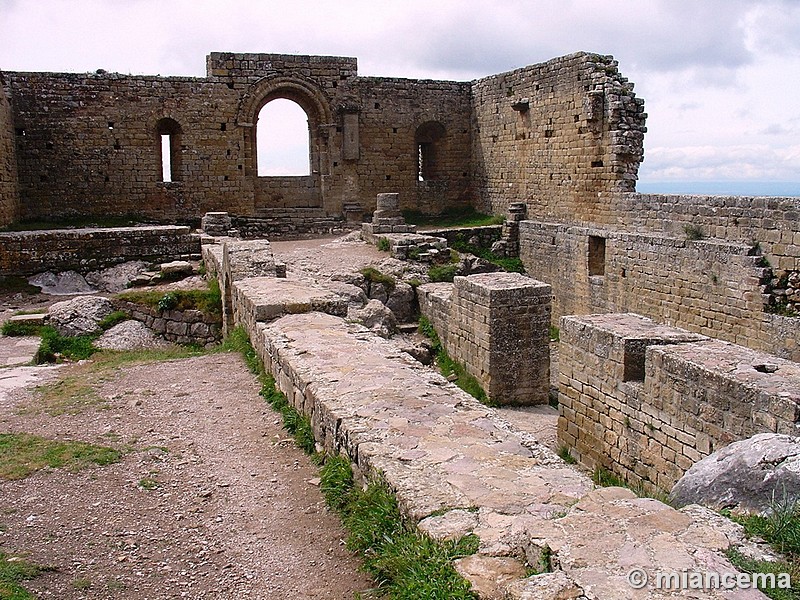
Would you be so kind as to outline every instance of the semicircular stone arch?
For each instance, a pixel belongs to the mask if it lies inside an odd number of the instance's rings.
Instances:
[[[285,99],[295,102],[304,110],[308,118],[310,147],[310,158],[311,176],[327,174],[328,139],[326,125],[332,122],[332,114],[329,100],[317,85],[299,78],[277,77],[263,79],[253,85],[243,98],[237,116],[237,124],[249,130],[245,135],[245,164],[246,173],[253,176],[257,174],[256,124],[260,109],[272,100]]]

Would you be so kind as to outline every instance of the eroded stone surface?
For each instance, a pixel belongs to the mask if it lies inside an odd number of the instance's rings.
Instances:
[[[260,323],[250,332],[255,346],[291,403],[311,416],[316,438],[328,451],[348,453],[362,475],[382,477],[395,490],[403,513],[439,538],[472,532],[480,537],[480,553],[458,567],[484,598],[560,598],[615,599],[671,597],[671,592],[650,587],[636,591],[625,577],[635,567],[649,572],[689,569],[699,571],[736,572],[722,552],[738,540],[736,533],[719,528],[693,513],[678,511],[656,500],[635,497],[631,491],[620,488],[593,489],[588,477],[571,468],[544,447],[531,448],[497,414],[403,353],[396,343],[376,337],[360,327],[330,315],[311,313],[284,316],[268,324]],[[562,574],[523,580],[526,564],[538,568],[549,566]],[[704,590],[702,598],[729,598],[723,591]],[[764,598],[759,592],[747,591],[736,598]]]

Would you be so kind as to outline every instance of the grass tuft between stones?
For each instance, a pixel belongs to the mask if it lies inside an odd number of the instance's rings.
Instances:
[[[486,406],[495,407],[500,405],[490,399],[478,380],[467,372],[465,366],[450,357],[444,348],[438,335],[433,326],[425,316],[420,316],[418,331],[431,340],[432,349],[435,355],[435,361],[443,376],[448,377],[454,375],[456,385]]]
[[[327,456],[321,470],[321,489],[329,506],[339,514],[348,532],[346,543],[348,549],[357,552],[363,557],[365,569],[378,584],[377,592],[380,596],[400,600],[415,600],[422,598],[433,600],[477,599],[468,582],[455,571],[451,561],[477,552],[479,539],[471,534],[458,541],[438,542],[419,532],[401,517],[396,498],[383,482],[372,482],[363,489],[355,485],[349,460],[341,456]]]

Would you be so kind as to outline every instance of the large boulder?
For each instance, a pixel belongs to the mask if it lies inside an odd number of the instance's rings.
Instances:
[[[126,320],[112,327],[105,332],[93,344],[100,349],[123,350],[152,349],[169,347],[171,345],[143,323],[135,320]]]
[[[75,271],[65,271],[57,273],[48,272],[40,273],[29,278],[28,280],[30,284],[40,287],[43,293],[51,295],[69,295],[95,292],[96,291],[86,280],[83,276]]]
[[[397,322],[394,313],[378,300],[374,299],[368,302],[362,309],[350,309],[348,312],[348,318],[359,322],[379,335],[388,338],[396,331]]]
[[[111,302],[107,298],[95,296],[82,296],[53,304],[49,310],[49,322],[62,336],[75,336],[99,333],[101,329],[99,323],[114,310]]]
[[[729,508],[738,512],[767,513],[776,504],[787,500],[800,498],[800,438],[781,434],[764,433],[728,445],[693,465],[675,485],[670,494],[670,500],[677,506],[699,504],[718,510]]]
[[[415,293],[412,286],[404,282],[397,282],[394,288],[389,295],[386,305],[395,315],[398,322],[405,323],[412,321],[416,312],[415,301]]]
[[[142,261],[128,261],[111,267],[87,273],[85,279],[92,286],[102,291],[112,293],[118,293],[130,287],[131,282],[135,280],[140,274],[147,270],[148,264]]]

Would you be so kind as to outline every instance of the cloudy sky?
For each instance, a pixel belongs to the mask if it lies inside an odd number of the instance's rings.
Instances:
[[[747,193],[751,188],[800,196],[800,0],[546,0],[475,2],[467,0],[293,0],[240,0],[236,2],[193,0],[0,0],[0,69],[39,71],[91,71],[101,68],[122,73],[203,76],[206,54],[211,51],[268,52],[356,56],[361,75],[435,78],[468,80],[583,50],[616,56],[623,74],[636,84],[636,93],[645,99],[649,131],[645,140],[646,157],[640,172],[640,190],[669,189],[688,183],[701,193],[710,182],[723,182],[726,192]]]

